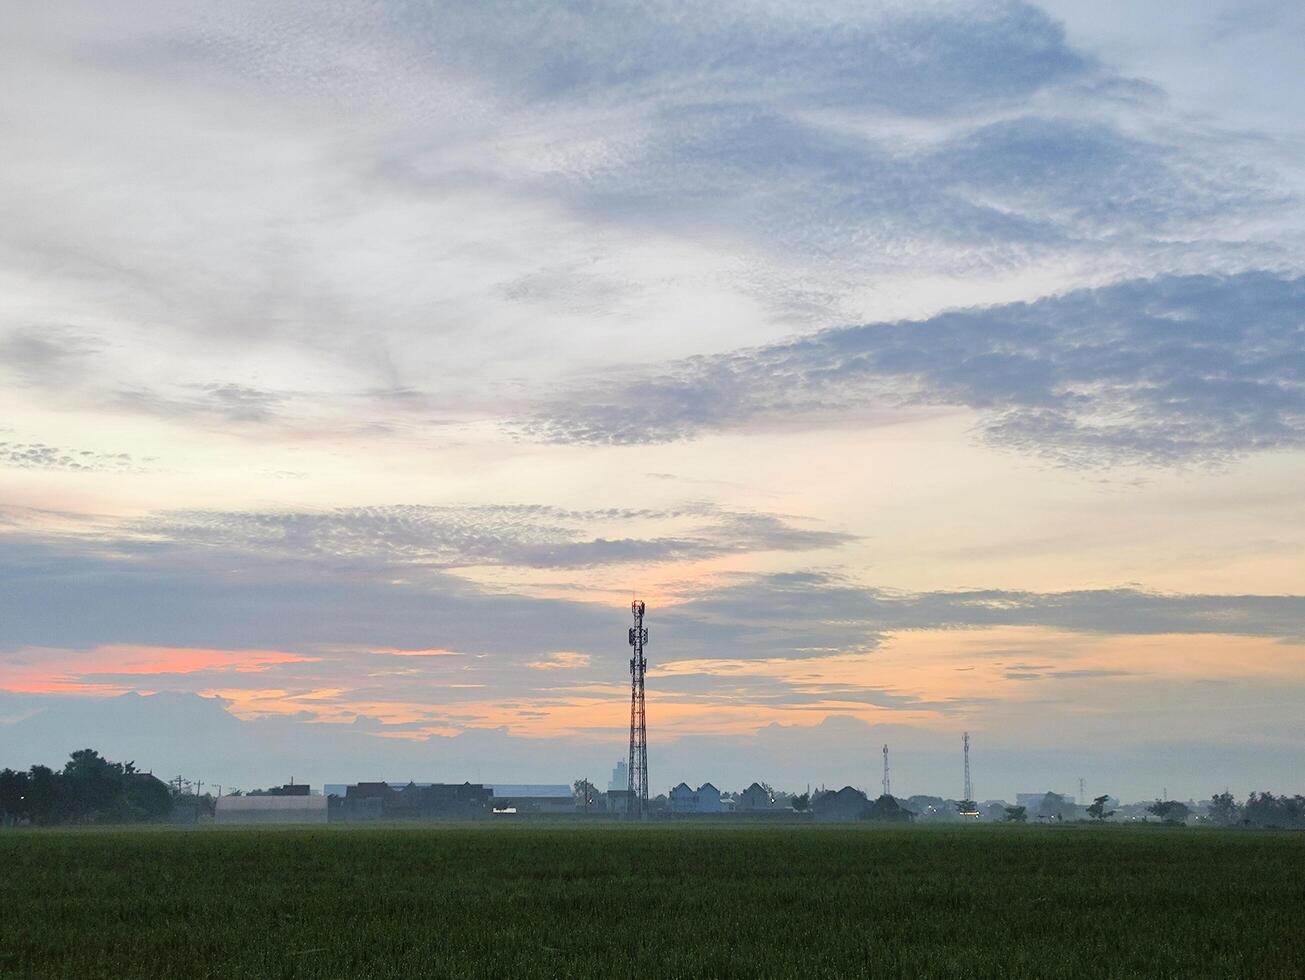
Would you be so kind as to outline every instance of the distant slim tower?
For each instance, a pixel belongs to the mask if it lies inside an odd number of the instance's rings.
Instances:
[[[889,760],[888,745],[884,744],[882,749],[883,761],[882,796],[890,796]]]
[[[646,661],[644,655],[644,647],[648,638],[648,630],[643,625],[645,602],[636,599],[631,603],[634,624],[629,630],[629,644],[634,648],[630,663],[631,673],[631,705],[628,772],[630,798],[629,803],[629,816],[641,819],[648,811],[648,781],[645,702],[645,681]]]
[[[969,735],[966,731],[963,736],[964,772],[964,800],[969,801],[973,800],[969,758]]]

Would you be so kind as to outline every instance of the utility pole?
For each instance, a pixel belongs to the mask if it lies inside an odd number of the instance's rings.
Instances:
[[[629,630],[628,643],[634,650],[630,661],[631,679],[631,705],[628,766],[629,816],[635,819],[643,819],[648,813],[648,776],[645,701],[645,681],[646,663],[644,647],[648,639],[648,630],[643,625],[645,602],[635,599],[631,606],[634,624]]]
[[[889,753],[888,745],[884,744],[882,748],[883,762],[882,791],[882,795],[886,797],[891,795],[890,786]]]

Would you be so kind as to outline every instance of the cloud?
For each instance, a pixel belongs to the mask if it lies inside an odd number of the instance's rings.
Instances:
[[[621,3],[580,8],[504,1],[470,7],[455,2],[205,7],[149,3],[113,18],[86,3],[57,18],[35,8],[12,19],[0,92],[37,94],[0,100],[0,117],[17,149],[0,162],[0,272],[15,283],[11,367],[49,398],[259,436],[257,425],[306,419],[335,432],[356,425],[357,391],[410,391],[441,415],[514,413],[522,376],[546,385],[569,369],[602,363],[606,349],[641,357],[718,350],[802,328],[933,308],[974,291],[1011,295],[1126,269],[1243,268],[1294,254],[1253,222],[1293,212],[1290,191],[1248,163],[1247,139],[1170,112],[1152,86],[1120,75],[1068,41],[1060,23],[1034,5],[1017,2],[751,4]],[[54,334],[83,331],[106,337],[72,391],[66,375],[78,361]],[[382,424],[404,410],[392,398],[375,420]]]
[[[263,649],[317,653],[323,648],[426,650],[435,649],[492,654],[508,664],[540,661],[558,650],[596,656],[624,643],[624,621],[600,603],[485,591],[445,569],[414,566],[413,552],[384,536],[329,539],[283,544],[281,524],[273,523],[271,545],[256,548],[224,535],[145,541],[129,538],[59,536],[42,538],[10,532],[0,537],[0,573],[9,584],[0,597],[5,646],[84,648],[117,644],[215,649]],[[817,657],[876,648],[886,634],[907,630],[1034,626],[1099,634],[1224,634],[1299,640],[1305,636],[1305,598],[1291,595],[1169,595],[1128,588],[1050,593],[1004,590],[907,593],[866,587],[827,573],[793,572],[738,577],[715,586],[695,585],[688,599],[657,610],[652,639],[657,663],[730,655],[748,659]]]
[[[23,469],[130,472],[138,468],[130,454],[124,453],[107,454],[89,450],[64,449],[40,443],[20,443],[0,441],[0,466],[9,466]]]
[[[830,574],[810,572],[751,576],[674,607],[666,615],[674,646],[680,633],[694,636],[695,646],[734,650],[739,657],[824,655],[837,650],[867,649],[877,644],[884,634],[899,631],[1033,626],[1091,634],[1151,635],[1172,634],[1215,634],[1280,638],[1294,643],[1305,639],[1305,596],[1163,594],[1132,588],[1081,590],[1051,593],[1008,590],[978,590],[913,593],[863,587]]]
[[[678,362],[657,373],[636,374],[617,390],[595,383],[517,425],[532,438],[571,443],[654,443],[684,439],[708,432],[781,424],[814,427],[864,426],[867,413],[935,407],[962,407],[978,413],[982,436],[992,443],[1079,466],[1120,461],[1162,464],[1225,459],[1260,450],[1300,448],[1305,440],[1305,280],[1265,273],[1225,276],[1164,277],[1084,290],[1031,302],[945,313],[928,319],[827,330],[792,342]]]
[[[592,659],[589,654],[570,652],[556,652],[543,659],[526,664],[532,669],[549,671],[554,670],[573,670],[577,668],[590,666]]]
[[[77,378],[83,373],[87,359],[99,351],[101,342],[69,327],[52,326],[39,330],[31,328],[14,328],[0,338],[0,368],[6,371],[22,385],[54,385],[65,384]]]
[[[281,420],[283,408],[290,396],[286,393],[271,391],[233,383],[187,385],[185,393],[172,395],[137,387],[123,388],[116,393],[113,403],[116,407],[137,413],[172,419],[191,419],[242,424],[268,423]]]
[[[120,693],[140,685],[165,685],[180,675],[229,671],[255,673],[266,671],[270,666],[312,661],[303,655],[263,650],[215,650],[124,645],[110,645],[79,651],[27,647],[17,653],[0,653],[0,689],[13,692],[46,693],[55,692]]]
[[[313,555],[435,568],[498,566],[544,569],[579,569],[632,563],[649,564],[698,560],[761,551],[803,551],[836,547],[853,539],[845,533],[798,526],[780,515],[723,510],[702,504],[669,511],[615,509],[573,510],[537,505],[407,506],[338,509],[324,512],[181,512],[158,515],[136,526],[136,530],[171,542],[215,546],[300,557]],[[639,538],[594,536],[596,526],[624,530],[636,525],[648,529],[674,529],[671,533]]]

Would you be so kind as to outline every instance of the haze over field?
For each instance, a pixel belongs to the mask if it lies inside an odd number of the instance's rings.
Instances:
[[[1305,8],[1288,0],[1150,2],[478,3],[396,1],[5,4],[0,69],[0,765],[54,764],[86,744],[155,771],[243,785],[372,778],[601,783],[625,749],[628,702],[626,623],[632,591],[648,601],[651,783],[878,784],[879,743],[893,744],[895,793],[960,793],[960,732],[971,731],[976,796],[1087,786],[1125,798],[1300,789],[1305,693],[1305,95]]]

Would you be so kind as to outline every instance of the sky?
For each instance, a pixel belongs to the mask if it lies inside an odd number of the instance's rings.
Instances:
[[[961,734],[970,732],[976,797],[1051,790],[1138,799],[1305,789],[1305,116],[1305,8],[1288,0],[1172,2],[577,2],[397,0],[0,5],[0,765],[53,764],[86,744],[160,774],[240,787],[363,779],[605,783],[627,739],[629,600],[647,601],[650,784],[880,787],[881,746],[889,743],[894,793],[961,796]]]

